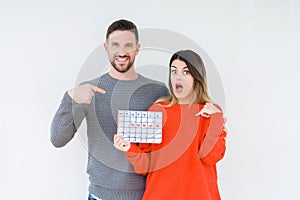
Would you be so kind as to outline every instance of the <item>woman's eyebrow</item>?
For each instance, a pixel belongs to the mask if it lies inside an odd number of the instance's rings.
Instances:
[[[188,69],[188,67],[186,66],[181,69]],[[171,66],[171,68],[176,68],[177,70],[177,67],[175,66]]]

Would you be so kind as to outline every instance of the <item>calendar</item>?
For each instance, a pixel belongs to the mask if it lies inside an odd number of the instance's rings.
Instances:
[[[118,110],[118,133],[123,135],[124,139],[130,142],[143,143],[161,143],[162,139],[162,112],[146,111],[138,111],[122,110]]]

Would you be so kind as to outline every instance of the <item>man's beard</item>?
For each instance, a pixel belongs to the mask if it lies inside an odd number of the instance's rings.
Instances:
[[[134,58],[131,62],[130,59],[130,58],[128,55],[129,62],[126,68],[124,69],[119,69],[116,64],[115,62],[115,58],[114,58],[110,61],[112,66],[113,66],[115,70],[121,73],[124,73],[128,71],[133,65],[135,59]]]

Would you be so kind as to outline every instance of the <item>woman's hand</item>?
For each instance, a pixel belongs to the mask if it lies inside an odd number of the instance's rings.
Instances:
[[[117,149],[121,151],[126,152],[130,149],[130,142],[126,141],[121,134],[115,134],[114,137],[114,145]]]
[[[206,103],[204,106],[195,116],[200,116],[200,115],[204,117],[209,118],[211,114],[212,114],[216,113],[221,112],[214,104],[210,103]]]
[[[209,118],[211,114],[222,112],[222,111],[219,110],[216,106],[211,103],[206,103],[204,106],[195,116],[200,116],[200,115],[204,117]],[[227,119],[228,118],[224,117],[224,121],[223,126],[224,126],[223,131],[225,131],[227,133],[228,131],[225,125],[227,121]]]

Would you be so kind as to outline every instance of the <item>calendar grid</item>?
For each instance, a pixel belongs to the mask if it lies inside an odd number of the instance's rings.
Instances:
[[[162,112],[146,111],[138,111],[122,110],[118,110],[118,133],[123,135],[124,139],[131,142],[144,143],[161,143],[162,139]]]

